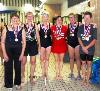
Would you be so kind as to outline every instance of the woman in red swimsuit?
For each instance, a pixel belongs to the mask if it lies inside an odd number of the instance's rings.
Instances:
[[[61,16],[57,16],[56,20],[56,24],[51,27],[51,31],[52,41],[52,45],[51,50],[53,53],[55,57],[56,63],[56,79],[61,79],[62,78],[61,75],[61,71],[63,66],[63,62],[64,54],[66,53],[67,49],[67,44],[65,38],[66,40],[67,32],[67,26],[62,25],[62,20]]]

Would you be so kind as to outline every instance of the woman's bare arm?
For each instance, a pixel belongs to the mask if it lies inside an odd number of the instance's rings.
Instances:
[[[39,27],[40,26],[36,25],[36,35],[39,47],[40,49],[40,38],[39,31]]]
[[[3,53],[4,60],[7,61],[8,61],[8,57],[6,52],[5,45],[6,33],[7,32],[5,27],[4,30],[2,32],[1,41],[1,45]]]

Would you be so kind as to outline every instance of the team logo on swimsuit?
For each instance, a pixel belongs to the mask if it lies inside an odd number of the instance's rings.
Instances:
[[[63,38],[64,38],[64,33],[62,33],[61,28],[61,27],[56,26],[56,31],[54,31],[55,37],[58,41],[59,40]]]

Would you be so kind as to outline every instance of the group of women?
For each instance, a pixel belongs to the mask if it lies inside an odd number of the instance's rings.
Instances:
[[[73,13],[69,14],[69,20],[70,22],[68,26],[67,25],[63,25],[63,21],[61,16],[57,16],[56,19],[56,21],[54,25],[51,24],[49,20],[49,16],[47,13],[43,13],[42,15],[42,19],[41,23],[37,25],[33,20],[34,20],[34,16],[32,12],[27,12],[25,18],[26,18],[26,22],[23,24],[20,23],[20,19],[18,15],[16,14],[12,14],[11,17],[11,23],[7,26],[5,28],[2,33],[1,43],[3,52],[4,60],[4,75],[5,87],[9,89],[8,90],[12,91],[13,86],[14,84],[18,90],[22,84],[20,83],[25,81],[25,65],[27,61],[27,57],[29,54],[30,58],[30,83],[33,84],[34,82],[34,75],[36,64],[36,56],[40,51],[40,56],[42,71],[42,76],[47,78],[48,76],[48,72],[49,58],[51,51],[54,55],[56,64],[55,63],[56,73],[56,79],[62,79],[61,70],[62,72],[63,64],[63,60],[64,56],[67,51],[69,52],[70,64],[70,71],[69,78],[74,78],[73,70],[74,68],[74,59],[76,60],[78,73],[77,79],[81,79],[80,68],[81,70],[81,63],[80,58],[82,61],[82,74],[83,82],[88,82],[90,77],[91,69],[91,64],[93,59],[95,48],[94,46],[97,38],[95,25],[91,24],[91,22],[92,14],[89,12],[85,12],[84,15],[84,24],[77,23],[75,19],[75,15]],[[14,61],[15,76],[13,85],[13,63]]]

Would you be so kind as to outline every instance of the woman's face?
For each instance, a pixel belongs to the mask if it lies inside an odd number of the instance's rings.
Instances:
[[[43,22],[48,22],[49,18],[49,16],[47,15],[43,15],[42,18]]]
[[[14,16],[11,18],[11,23],[14,25],[19,25],[20,21],[18,17]]]
[[[26,16],[27,22],[29,22],[33,21],[33,17],[34,19],[33,14],[29,14]]]
[[[90,15],[85,15],[84,18],[84,22],[86,23],[90,23],[91,22],[91,18]]]
[[[75,18],[74,15],[70,15],[69,18],[70,23],[74,23],[75,22]]]
[[[58,25],[62,25],[62,18],[60,16],[56,21],[57,26]]]

